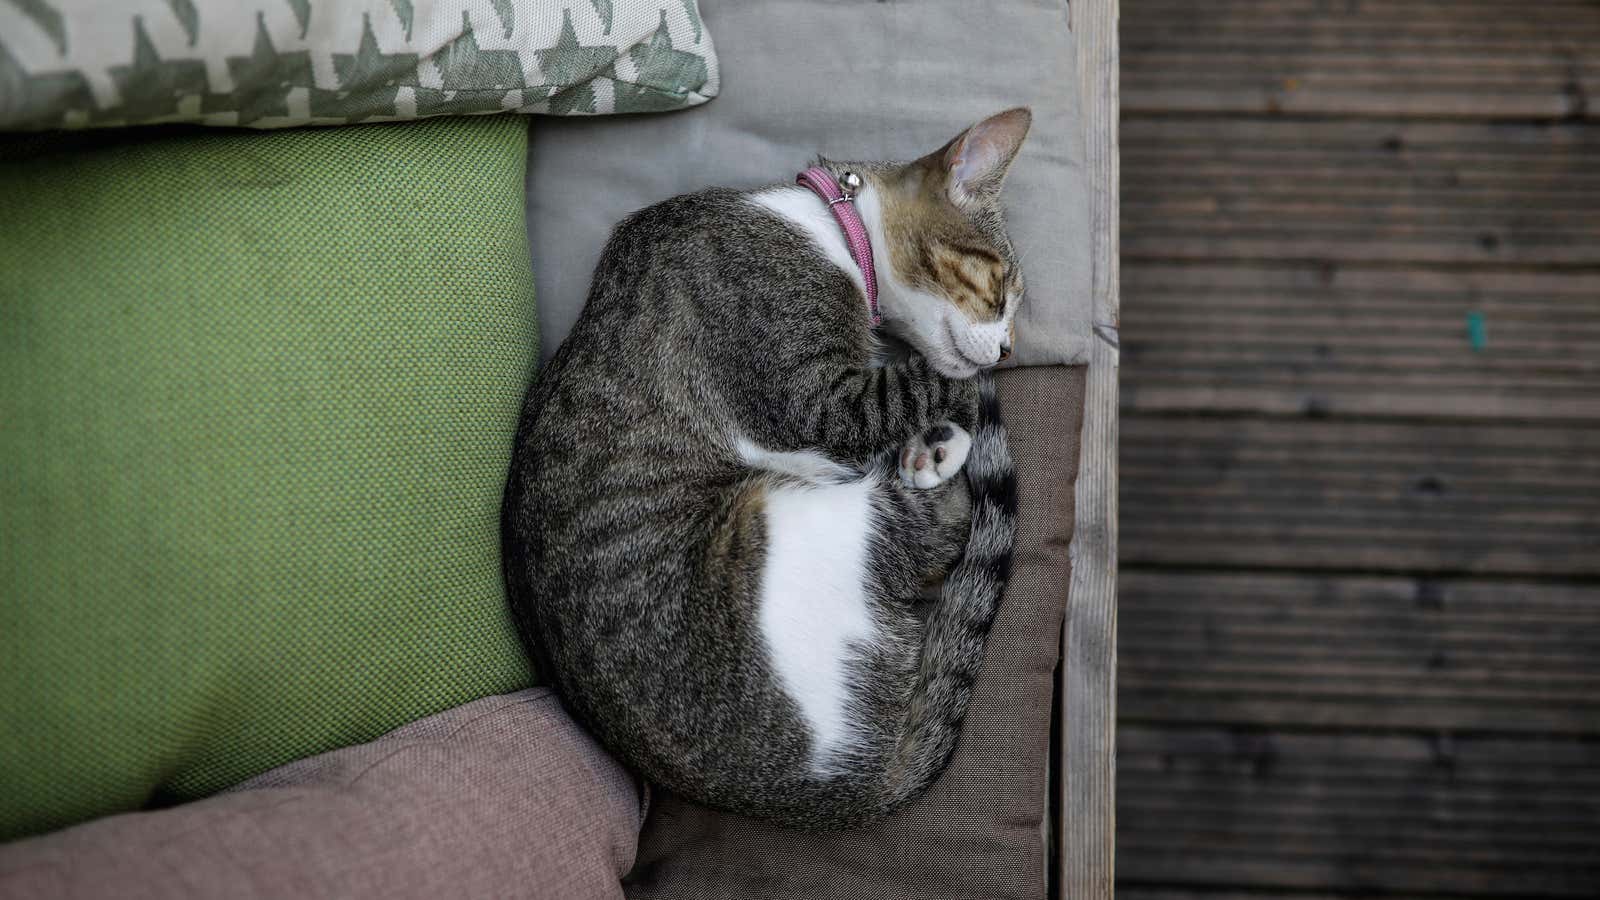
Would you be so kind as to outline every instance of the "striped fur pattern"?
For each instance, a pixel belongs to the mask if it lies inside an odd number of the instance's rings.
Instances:
[[[711,189],[674,198],[636,213],[617,226],[600,260],[581,319],[528,393],[501,517],[509,601],[531,652],[570,708],[615,754],[651,780],[704,804],[799,828],[832,829],[871,823],[934,782],[954,750],[986,640],[1010,572],[1017,498],[1014,472],[987,368],[1002,356],[1023,285],[1000,211],[999,184],[1028,127],[1025,109],[987,119],[924,159],[908,163],[821,163],[864,174],[861,208],[878,252],[884,338],[871,330],[859,272],[829,246],[825,210],[780,185],[749,191]]]

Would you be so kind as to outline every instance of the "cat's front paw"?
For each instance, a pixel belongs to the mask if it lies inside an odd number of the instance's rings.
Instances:
[[[931,428],[923,434],[910,439],[901,450],[898,471],[899,477],[906,486],[927,489],[939,486],[960,471],[966,460],[971,447],[971,436],[960,426],[947,422]]]

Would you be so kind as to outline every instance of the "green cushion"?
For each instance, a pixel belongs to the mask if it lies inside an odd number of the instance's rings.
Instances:
[[[0,457],[0,839],[104,814],[203,795],[289,760],[371,738],[415,718],[533,682],[505,605],[498,563],[498,509],[520,402],[538,347],[522,202],[527,120],[508,116],[265,133],[161,130],[25,138],[0,148]]]

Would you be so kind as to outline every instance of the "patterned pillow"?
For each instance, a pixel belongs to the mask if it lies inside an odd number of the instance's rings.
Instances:
[[[509,111],[562,115],[665,111],[703,103],[718,92],[717,60],[693,0],[264,0],[0,0],[0,129],[25,130],[178,122],[269,128]]]

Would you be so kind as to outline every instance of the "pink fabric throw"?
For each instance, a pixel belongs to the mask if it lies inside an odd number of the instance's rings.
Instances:
[[[844,232],[850,253],[861,272],[864,280],[869,308],[871,325],[876,328],[881,322],[878,304],[878,293],[871,242],[867,229],[854,203],[854,196],[844,190],[834,176],[821,166],[813,166],[797,174],[797,182],[813,191],[825,202]]]
[[[269,771],[226,792],[177,807],[107,817],[45,835],[0,845],[0,897],[4,900],[278,900],[432,900],[443,897],[517,897],[526,900],[623,900],[621,877],[633,866],[644,809],[638,784],[565,712],[551,688],[543,687],[475,701],[404,726],[370,743],[339,749]]]

